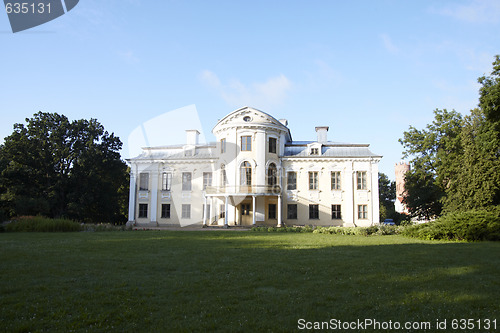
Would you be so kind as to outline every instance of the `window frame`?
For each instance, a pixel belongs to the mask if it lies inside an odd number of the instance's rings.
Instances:
[[[138,216],[138,218],[148,218],[148,208],[149,208],[147,203],[139,203]]]
[[[212,172],[203,172],[203,189],[204,191],[207,187],[211,187],[212,185],[212,181],[213,177]]]
[[[319,188],[319,172],[317,171],[309,171],[309,190],[318,190]]]
[[[268,148],[268,152],[273,154],[277,154],[277,138],[271,137],[269,137]]]
[[[242,135],[240,139],[241,147],[240,145],[240,150],[243,151],[252,151],[252,136],[250,135]]]
[[[181,219],[191,219],[191,204],[182,204],[181,213]]]
[[[341,209],[341,205],[339,204],[332,204],[331,207],[332,210],[331,213],[332,214],[331,217],[332,220],[341,220],[342,218]],[[339,209],[334,209],[337,208]]]
[[[360,220],[364,220],[368,219],[368,205],[366,204],[359,204],[358,207],[358,219]]]
[[[367,182],[367,171],[356,171],[356,175],[357,181],[356,179],[357,185],[357,190],[366,190],[368,189]]]
[[[147,172],[141,172],[139,175],[139,191],[149,191],[149,173]]]
[[[288,204],[287,207],[287,220],[297,220],[298,218],[298,205],[296,204]],[[293,207],[295,209],[290,209]]]
[[[163,172],[162,175],[162,191],[171,191],[172,181],[172,173],[170,172]]]
[[[278,172],[277,167],[275,163],[270,163],[267,170],[267,185],[270,186],[276,186],[278,182],[277,183],[278,177]]]
[[[341,171],[332,171],[331,174],[331,190],[340,190],[341,188]]]
[[[297,172],[295,171],[291,171],[287,172],[287,190],[297,190]],[[292,182],[289,180],[293,180]],[[290,176],[295,175],[292,177]]]
[[[182,175],[182,191],[192,191],[192,173],[190,172],[183,172]]]
[[[171,205],[169,204],[162,204],[161,207],[161,218],[171,219]]]
[[[225,153],[226,151],[226,138],[224,138],[220,140],[220,144],[221,154]]]
[[[309,219],[312,220],[319,220],[319,204],[309,204]]]
[[[275,204],[268,204],[268,218],[269,220],[273,220],[277,219],[277,205]]]
[[[240,186],[252,186],[252,167],[250,163],[248,161],[244,161],[240,166]]]

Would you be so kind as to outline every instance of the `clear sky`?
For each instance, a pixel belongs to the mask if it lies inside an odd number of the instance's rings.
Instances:
[[[207,140],[214,140],[211,130],[218,120],[235,109],[248,105],[288,121],[294,140],[315,140],[314,126],[329,125],[329,141],[370,143],[372,152],[383,155],[380,170],[394,180],[394,164],[400,160],[402,150],[398,140],[411,124],[419,129],[432,121],[434,108],[454,109],[464,114],[478,105],[478,76],[489,73],[495,54],[500,54],[500,0],[426,1],[212,1],[82,0],[74,9],[58,19],[24,32],[12,34],[6,13],[0,12],[0,134],[1,140],[12,132],[12,126],[39,111],[62,113],[72,119],[95,118],[124,141],[123,158],[128,157],[128,138],[136,127],[167,112],[191,105],[195,106]],[[185,143],[185,136],[180,134],[176,143]]]

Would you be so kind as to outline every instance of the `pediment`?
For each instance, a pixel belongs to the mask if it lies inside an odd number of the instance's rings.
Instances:
[[[249,125],[272,125],[284,128],[287,128],[283,124],[270,115],[260,110],[249,107],[243,107],[243,108],[236,110],[229,114],[218,122],[214,129],[218,127],[223,127],[233,125],[238,125],[242,126]]]

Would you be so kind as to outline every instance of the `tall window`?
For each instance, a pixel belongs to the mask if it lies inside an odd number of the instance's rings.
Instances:
[[[272,162],[269,166],[268,171],[268,184],[269,186],[273,186],[277,185],[277,169],[275,164],[273,163]]]
[[[252,182],[252,170],[251,166],[249,162],[243,162],[240,168],[240,174],[241,178],[240,180],[240,184],[243,185],[251,186]]]
[[[251,151],[251,136],[242,136],[241,139],[241,151]]]
[[[310,204],[309,207],[309,219],[319,219],[319,205],[317,204]]]
[[[297,188],[297,183],[296,172],[288,172],[287,175],[287,190],[296,190]]]
[[[220,145],[221,153],[225,153],[226,151],[226,139],[224,138],[220,140]]]
[[[367,188],[367,172],[365,171],[358,171],[356,172],[357,176],[357,189],[360,190],[366,190]]]
[[[227,184],[227,176],[224,164],[221,164],[221,176],[220,180],[221,184],[220,185],[221,187],[225,187]]]
[[[143,191],[147,191],[149,188],[149,173],[140,173],[139,190]]]
[[[164,172],[162,175],[162,190],[165,191],[171,191],[172,177],[172,173],[168,173]]]
[[[206,189],[207,186],[212,186],[212,173],[210,172],[204,172],[203,175],[203,189]]]
[[[191,191],[192,187],[192,174],[189,172],[183,172],[182,175],[182,190],[185,191]]]
[[[161,207],[161,218],[170,218],[170,214],[171,210],[170,204],[162,204]]]
[[[288,204],[287,209],[287,219],[297,219],[297,204]]]
[[[139,208],[138,217],[141,218],[147,218],[148,216],[148,204],[139,204]]]
[[[268,218],[271,219],[276,219],[276,204],[269,204],[268,209]]]
[[[358,205],[358,219],[368,219],[368,206],[366,205]]]
[[[225,204],[220,204],[220,208],[219,206],[220,209],[219,214],[220,218],[225,218]]]
[[[206,208],[207,210],[206,212],[205,209],[205,205],[204,203],[202,209],[202,213],[204,217],[204,218],[208,219],[206,220],[210,219],[211,213],[211,206],[209,203]],[[206,213],[206,217],[205,215]]]
[[[333,190],[337,190],[341,189],[341,184],[340,171],[333,171],[335,172],[331,172],[331,189]]]
[[[312,190],[316,190],[319,188],[318,185],[318,172],[309,172],[309,189]]]
[[[269,138],[269,153],[272,153],[276,154],[277,150],[277,139],[275,138]]]
[[[332,205],[332,219],[341,219],[341,205]]]
[[[191,205],[189,204],[182,204],[182,213],[181,218],[186,219],[190,219],[191,217]]]

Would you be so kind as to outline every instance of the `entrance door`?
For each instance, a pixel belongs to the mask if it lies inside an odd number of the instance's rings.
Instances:
[[[241,225],[251,225],[253,220],[252,216],[251,204],[249,203],[243,203],[240,205],[241,219],[240,217]]]

